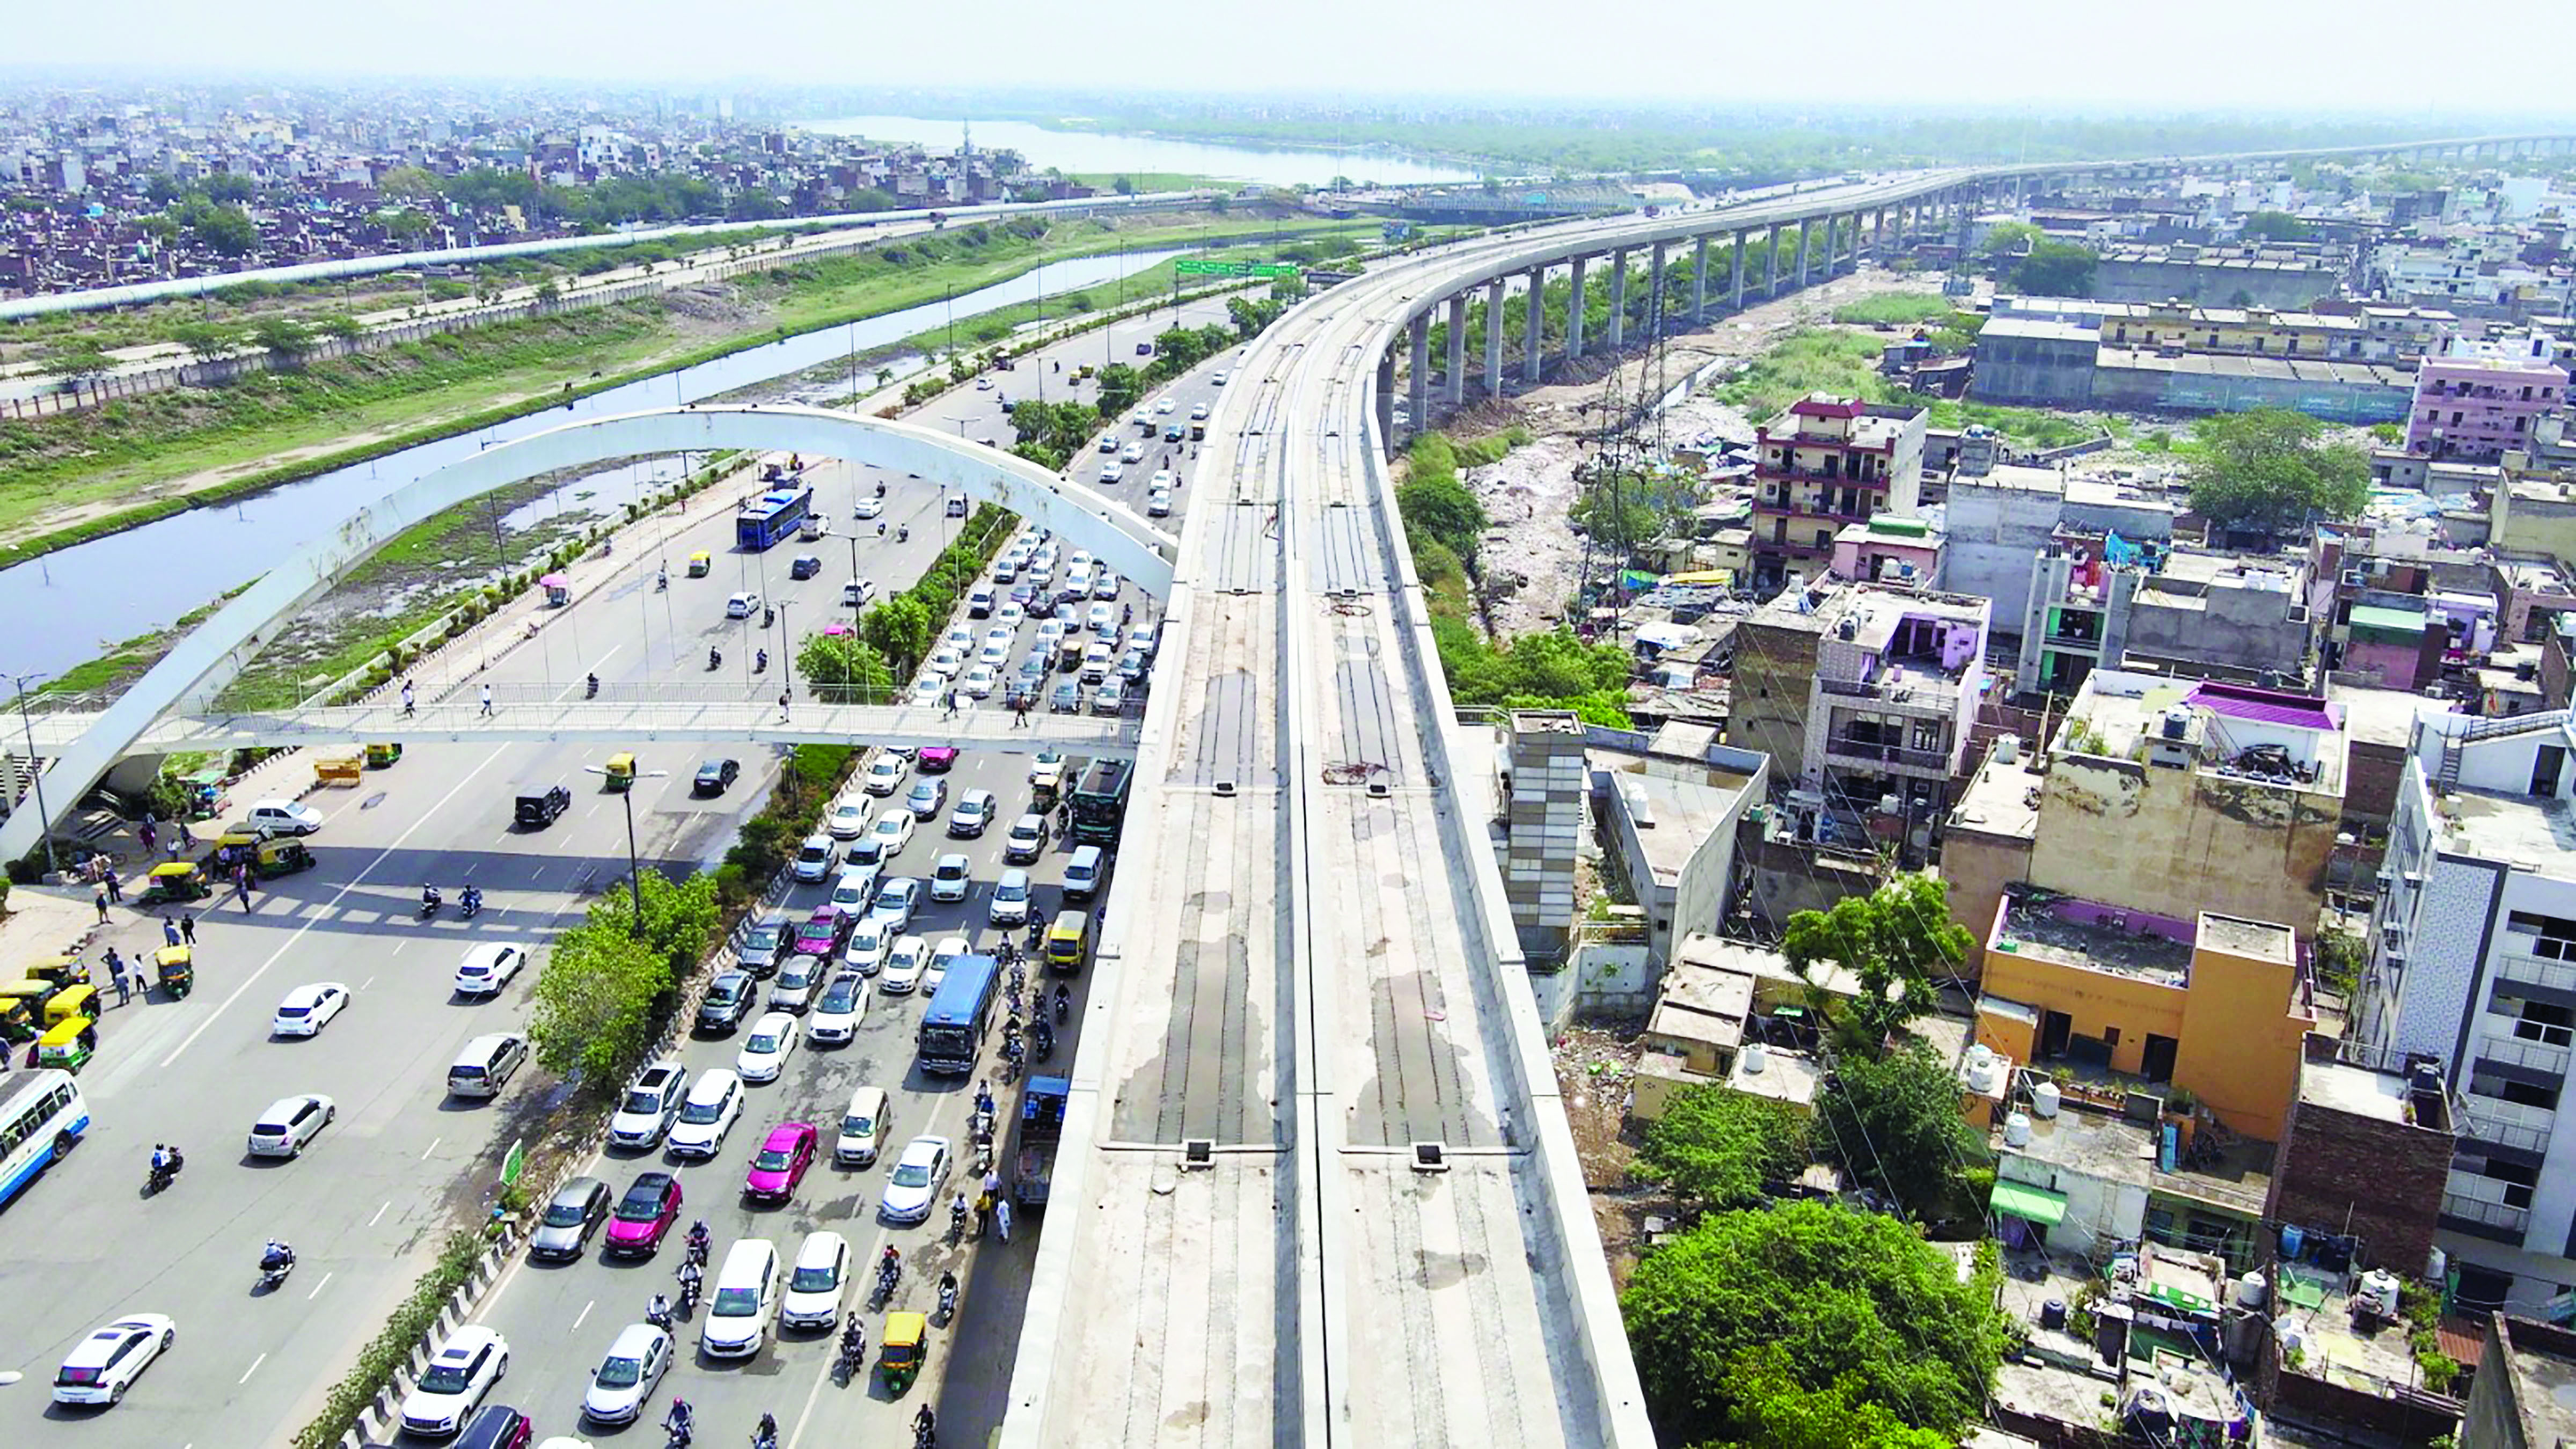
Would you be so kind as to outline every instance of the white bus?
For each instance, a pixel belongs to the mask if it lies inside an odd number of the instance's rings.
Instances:
[[[57,1070],[25,1070],[0,1073],[0,1205],[5,1205],[55,1161],[60,1160],[89,1129],[90,1118],[86,1102],[71,1074]]]

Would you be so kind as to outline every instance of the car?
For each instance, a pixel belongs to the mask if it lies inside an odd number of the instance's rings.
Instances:
[[[757,591],[744,591],[729,595],[726,606],[726,618],[731,619],[746,619],[759,612],[762,607],[762,597]]]
[[[841,594],[841,606],[853,608],[863,608],[875,601],[879,591],[877,582],[861,577],[845,581]]]
[[[671,1335],[655,1325],[639,1323],[622,1328],[600,1364],[593,1372],[582,1402],[582,1416],[602,1424],[620,1424],[636,1422],[675,1357]]]
[[[1156,652],[1156,629],[1150,625],[1136,625],[1130,629],[1126,637],[1127,648],[1132,651],[1141,652],[1149,658]]]
[[[757,982],[750,973],[738,970],[721,973],[712,980],[700,1004],[695,1020],[696,1029],[702,1032],[729,1032],[736,1029],[756,998]]]
[[[744,1094],[741,1079],[730,1069],[715,1068],[702,1071],[693,1085],[667,1137],[667,1150],[673,1157],[713,1159],[739,1115]]]
[[[1050,618],[1040,622],[1035,631],[1036,642],[1041,646],[1052,646],[1060,640],[1066,632],[1066,626],[1062,621]]]
[[[970,590],[967,599],[968,618],[984,618],[989,616],[996,602],[996,589],[987,585],[977,585]]]
[[[780,1306],[779,1321],[782,1329],[831,1330],[838,1322],[851,1259],[848,1243],[840,1234],[826,1230],[809,1233],[800,1246]]]
[[[986,631],[982,638],[983,644],[987,647],[999,646],[1006,651],[1013,642],[1015,631],[1013,627],[997,624]]]
[[[1149,659],[1143,652],[1131,648],[1119,659],[1115,672],[1118,678],[1132,684],[1142,679],[1149,668]]]
[[[518,792],[514,806],[514,824],[518,827],[532,830],[545,828],[569,808],[571,797],[569,789],[561,784],[527,786]]]
[[[1025,926],[1033,908],[1033,889],[1029,872],[1021,867],[1004,870],[997,880],[993,895],[988,903],[988,924],[998,928]]]
[[[924,676],[936,678],[942,681],[943,685],[954,678],[969,663],[967,654],[961,647],[941,647],[932,653],[923,666]]]
[[[842,937],[841,925],[844,918],[833,906],[828,904],[818,908],[808,919],[797,926],[791,940],[791,955],[824,956],[834,953],[839,947]]]
[[[1097,451],[1103,454],[1116,454],[1121,450],[1116,434],[1103,434],[1097,445]]]
[[[426,1437],[453,1437],[507,1371],[509,1344],[498,1332],[477,1323],[459,1326],[438,1349],[400,1408],[401,1429],[408,1434]]]
[[[950,1170],[950,1140],[943,1136],[925,1136],[913,1138],[902,1152],[880,1199],[880,1214],[886,1221],[899,1224],[921,1223],[928,1219]]]
[[[272,799],[258,802],[251,807],[247,817],[247,825],[252,832],[267,837],[284,835],[299,836],[314,833],[321,828],[326,818],[321,811],[300,802]]]
[[[926,746],[919,751],[917,768],[921,774],[945,773],[953,768],[959,756],[959,752],[954,746]]]
[[[800,1013],[806,1010],[826,965],[821,957],[801,954],[789,957],[771,984],[769,1003],[773,1013],[780,1012]],[[745,1073],[752,1080],[766,1080],[751,1073]]]
[[[818,576],[822,568],[822,562],[819,557],[811,555],[802,555],[792,558],[790,572],[791,580],[802,580]]]
[[[1150,341],[1141,341],[1136,344],[1135,355],[1142,357],[1152,355],[1154,350],[1153,345]]]
[[[1162,440],[1168,443],[1176,443],[1186,440],[1186,430],[1183,424],[1176,421],[1166,426],[1162,433]]]
[[[491,996],[502,990],[525,962],[524,948],[508,943],[489,943],[469,948],[453,976],[453,991],[460,996]]]
[[[936,675],[926,674],[914,682],[907,691],[907,702],[915,706],[938,706],[942,701],[946,692],[945,678]]]
[[[864,1085],[853,1091],[840,1123],[834,1154],[836,1163],[865,1167],[874,1163],[889,1135],[891,1100],[884,1088]]]
[[[796,881],[812,883],[823,881],[831,875],[838,864],[841,852],[836,842],[827,833],[805,837],[793,862],[792,875]]]
[[[1050,710],[1055,713],[1079,713],[1082,708],[1083,696],[1081,684],[1074,680],[1064,680],[1056,686],[1051,697]]]
[[[845,866],[836,880],[833,891],[825,905],[840,916],[862,916],[873,899],[878,872],[877,868],[862,863],[856,866]]]
[[[988,699],[1001,682],[998,664],[979,662],[970,667],[957,683],[957,691],[970,699]]]
[[[1203,402],[1192,405],[1190,409],[1188,415],[1192,421],[1206,421],[1210,415],[1210,406]]]
[[[288,993],[273,1014],[271,1032],[275,1036],[314,1036],[348,1004],[351,998],[348,988],[341,983],[325,982],[299,986]]]
[[[891,923],[881,918],[869,917],[860,920],[853,928],[842,953],[842,964],[845,969],[865,975],[874,975],[880,970],[900,933]]]
[[[906,807],[918,821],[934,818],[946,804],[947,784],[946,780],[924,778],[916,781],[906,798]]]
[[[1177,404],[1175,398],[1167,394],[1157,399],[1152,410],[1158,415],[1168,415],[1175,411]]]
[[[1174,474],[1168,469],[1158,469],[1148,481],[1148,490],[1169,491],[1174,485]]]
[[[1104,641],[1095,641],[1083,651],[1078,679],[1086,685],[1096,685],[1108,679],[1114,662],[1114,656],[1108,643]]]
[[[979,377],[976,381],[976,390],[988,391],[993,389],[994,383],[990,377]]]
[[[746,928],[735,948],[736,965],[757,977],[765,977],[774,972],[789,935],[785,921],[773,915],[758,919]]]
[[[936,903],[954,903],[964,901],[971,890],[972,874],[968,857],[961,853],[949,853],[938,856],[929,883],[930,899]]]
[[[1055,560],[1050,556],[1043,553],[1032,560],[1023,573],[1033,588],[1043,589],[1051,582],[1055,569]]]
[[[756,1354],[765,1341],[776,1306],[783,1274],[774,1243],[764,1239],[745,1238],[735,1241],[718,1268],[707,1275],[709,1290],[705,1315],[700,1326],[700,1354],[710,1359],[741,1359]]]
[[[257,1117],[248,1135],[247,1151],[253,1156],[297,1157],[319,1132],[336,1117],[336,1106],[330,1097],[308,1093],[281,1098]]]
[[[861,494],[854,506],[854,518],[862,520],[876,519],[881,516],[884,510],[884,500],[880,495],[871,494]]]
[[[977,638],[976,632],[966,624],[955,624],[945,631],[939,641],[941,647],[962,653],[973,646]]]
[[[874,808],[864,796],[849,796],[836,802],[825,818],[825,833],[835,840],[844,841],[854,840],[864,834],[873,817]]]
[[[1015,581],[1017,572],[1020,565],[1018,560],[1007,556],[995,561],[993,578],[997,584],[1009,584]]]
[[[614,1208],[602,1246],[603,1255],[648,1256],[655,1253],[678,1219],[685,1194],[677,1174],[651,1169],[638,1175]]]
[[[961,934],[941,939],[933,949],[929,962],[924,971],[920,989],[925,995],[935,993],[944,979],[947,969],[957,960],[973,952],[971,942]]]
[[[1112,678],[1104,681],[1096,688],[1091,701],[1092,713],[1102,715],[1114,715],[1120,713],[1126,703],[1126,686],[1123,681]]]
[[[772,1011],[754,1021],[746,1034],[744,1045],[737,1055],[735,1071],[745,1082],[762,1083],[775,1081],[782,1074],[786,1060],[793,1053],[801,1033],[796,1018],[784,1012]]]
[[[530,1236],[528,1252],[532,1259],[570,1260],[579,1258],[592,1235],[599,1229],[611,1211],[612,1197],[606,1181],[587,1175],[569,1178],[549,1197]]]
[[[528,1058],[528,1042],[524,1036],[508,1033],[487,1033],[469,1040],[449,1068],[446,1081],[448,1092],[455,1097],[487,1100],[497,1096]]]
[[[693,794],[712,795],[721,794],[737,780],[740,774],[739,760],[729,758],[707,760],[700,765],[693,780]]]
[[[871,829],[869,840],[879,847],[882,859],[890,859],[907,845],[912,838],[916,825],[914,816],[908,811],[890,810],[879,816]]]
[[[885,962],[877,988],[887,994],[908,994],[916,990],[927,965],[929,946],[926,938],[918,935],[904,935],[896,940]]]
[[[1116,609],[1106,602],[1096,602],[1091,605],[1085,619],[1086,631],[1095,635],[1111,633],[1122,627]]]
[[[1101,464],[1098,476],[1099,482],[1103,484],[1117,484],[1123,479],[1124,466],[1115,461]]]
[[[900,786],[907,772],[907,762],[899,757],[881,752],[872,760],[863,777],[863,789],[867,795],[882,798],[892,796]]]
[[[1149,493],[1146,511],[1148,517],[1157,518],[1168,517],[1172,510],[1172,497],[1168,489],[1158,489]]]
[[[1048,831],[1043,817],[1032,813],[1019,816],[1007,831],[1003,842],[1002,857],[1005,863],[1023,865],[1035,862],[1042,853],[1048,837]]]
[[[629,1085],[609,1123],[609,1139],[612,1146],[647,1150],[659,1142],[677,1115],[686,1096],[689,1073],[676,1059],[653,1062],[642,1069]]]
[[[811,1166],[817,1150],[818,1132],[812,1124],[790,1121],[772,1129],[754,1155],[746,1174],[743,1195],[754,1202],[786,1202]]]
[[[1094,579],[1090,589],[1090,597],[1097,601],[1116,601],[1122,583],[1117,575],[1103,567]]]
[[[979,648],[975,657],[976,669],[998,671],[1009,662],[1010,646],[1008,642],[985,644]]]
[[[1025,687],[1032,691],[1036,690],[1051,669],[1051,658],[1048,652],[1041,650],[1028,655],[1019,665],[1012,683],[1014,689]]]
[[[169,1316],[138,1312],[101,1326],[77,1342],[63,1361],[54,1382],[52,1400],[57,1404],[84,1406],[119,1405],[139,1375],[175,1343],[175,1322]]]
[[[1210,380],[1211,386],[1222,387],[1229,381],[1230,373],[1224,370],[1219,370],[1212,374]]]
[[[1127,464],[1141,463],[1144,458],[1144,450],[1141,443],[1130,442],[1119,452],[1120,462]]]
[[[858,1027],[864,1019],[869,1002],[870,988],[865,977],[849,972],[835,974],[816,999],[809,1015],[806,1035],[816,1044],[846,1044],[854,1040]]]
[[[922,900],[923,886],[919,879],[911,877],[894,877],[883,883],[871,911],[870,920],[888,925],[898,934],[909,925]]]

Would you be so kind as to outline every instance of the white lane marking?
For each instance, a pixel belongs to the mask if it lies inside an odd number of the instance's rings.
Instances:
[[[304,923],[257,968],[158,1064],[165,1070],[173,1064],[254,985],[349,893],[357,888],[375,868],[391,857],[403,844],[504,752],[496,750],[464,778],[317,910],[309,914]]]
[[[319,1294],[332,1278],[333,1273],[326,1273],[325,1277],[316,1285],[312,1293],[308,1294],[308,1301],[317,1298]]]
[[[595,1299],[586,1303],[572,1326],[573,1330],[578,1331],[595,1305]]]
[[[432,1143],[424,1151],[420,1160],[425,1161],[443,1140],[443,1136],[433,1139]]]
[[[409,943],[410,938],[407,937],[397,942],[388,955],[398,955]]]
[[[377,978],[372,975],[358,990],[362,992],[371,988]]]
[[[371,1228],[376,1225],[390,1208],[390,1200],[387,1200],[368,1221],[367,1226]]]
[[[261,1365],[268,1355],[263,1351],[253,1362],[237,1382],[237,1384],[245,1384]]]

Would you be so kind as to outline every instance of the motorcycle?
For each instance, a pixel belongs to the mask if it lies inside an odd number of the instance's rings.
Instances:
[[[684,1319],[692,1316],[699,1300],[700,1282],[696,1276],[686,1276],[679,1279],[679,1293],[676,1309],[677,1316]]]
[[[439,892],[433,888],[425,888],[419,908],[419,918],[425,921],[433,917],[443,907],[443,898]]]
[[[721,668],[721,658],[720,649],[711,646],[709,653],[707,668],[711,671]]]
[[[978,1143],[989,1143],[994,1136],[996,1125],[993,1112],[987,1110],[979,1110],[973,1115],[971,1127],[971,1138]]]
[[[479,887],[469,886],[463,893],[460,904],[462,918],[470,919],[477,915],[482,907],[482,897]]]
[[[685,1243],[685,1254],[688,1262],[703,1267],[708,1260],[711,1235],[707,1224],[701,1219],[694,1222],[688,1231]]]
[[[896,538],[899,543],[908,541],[908,526],[902,526],[897,528],[896,533]]]
[[[671,1332],[674,1320],[671,1309],[667,1301],[657,1294],[645,1311],[644,1318],[648,1324],[667,1333]]]
[[[763,610],[761,628],[766,629],[775,627],[776,617],[776,610],[774,606],[765,606]]]
[[[899,1260],[892,1257],[880,1258],[875,1285],[875,1297],[879,1307],[890,1301],[899,1283],[901,1269]]]
[[[1053,997],[1053,1019],[1059,1024],[1065,1023],[1069,1018],[1070,1006],[1070,997],[1069,988],[1060,982],[1055,989]]]
[[[668,579],[667,570],[662,570],[657,572],[655,588],[657,592],[666,591],[668,586]]]
[[[1051,1057],[1055,1042],[1053,1030],[1046,1021],[1040,1020],[1034,1028],[1032,1038],[1034,1054],[1037,1059],[1045,1060]]]
[[[667,1434],[666,1449],[687,1449],[693,1436],[694,1414],[685,1401],[675,1399],[671,1412],[667,1415],[663,1425]]]
[[[173,1185],[183,1166],[183,1159],[173,1148],[164,1162],[148,1169],[145,1196],[152,1196]]]
[[[959,1292],[959,1284],[954,1272],[943,1272],[938,1291],[938,1320],[944,1324],[953,1321]]]
[[[878,481],[875,485],[875,496],[881,499],[886,496],[887,490],[887,486],[883,481]]]
[[[257,1290],[264,1293],[276,1290],[286,1281],[297,1261],[291,1251],[281,1254],[264,1252],[260,1262],[261,1275]]]
[[[863,1324],[856,1316],[852,1316],[841,1339],[834,1367],[835,1376],[844,1387],[864,1370],[866,1350]]]
[[[967,1216],[967,1211],[962,1201],[952,1200],[949,1215],[950,1220],[948,1238],[952,1244],[963,1238]]]

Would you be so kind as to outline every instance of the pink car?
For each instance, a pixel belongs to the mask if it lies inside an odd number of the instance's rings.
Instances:
[[[650,1170],[638,1176],[612,1214],[605,1237],[604,1253],[645,1257],[655,1252],[677,1219],[684,1195],[676,1175]]]
[[[784,1202],[789,1198],[816,1157],[818,1130],[809,1123],[791,1122],[772,1128],[754,1157],[746,1177],[744,1195],[756,1201]]]
[[[923,773],[941,773],[952,769],[959,755],[957,748],[946,746],[928,746],[919,750],[917,757],[917,768]]]

